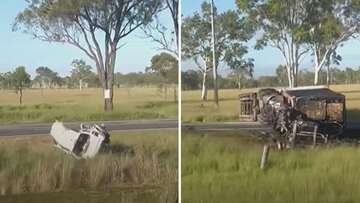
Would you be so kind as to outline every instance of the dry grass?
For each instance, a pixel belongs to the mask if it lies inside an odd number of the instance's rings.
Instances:
[[[219,90],[220,108],[218,109],[215,108],[212,100],[213,96],[213,92],[209,90],[208,101],[204,102],[200,100],[201,93],[200,90],[194,91],[182,91],[182,118],[183,122],[198,122],[221,121],[234,121],[238,120],[239,106],[238,95],[244,93],[254,91],[257,89],[245,89],[241,90],[235,89],[228,90]],[[344,93],[347,99],[346,104],[348,111],[348,116],[349,120],[360,120],[360,85],[356,84],[352,85],[336,85],[329,87],[332,89]]]
[[[0,139],[0,191],[1,195],[34,192],[65,191],[82,188],[99,190],[117,187],[123,188],[132,187],[143,187],[147,186],[158,187],[173,185],[177,183],[177,138],[176,131],[168,130],[163,130],[159,131],[131,132],[112,133],[111,152],[105,152],[92,159],[86,160],[76,160],[53,146],[52,140],[48,137],[12,138]]]
[[[103,112],[102,89],[84,89],[82,92],[77,89],[59,89],[45,90],[42,97],[40,90],[25,90],[24,93],[23,105],[18,105],[18,99],[16,94],[12,91],[4,90],[0,90],[0,123],[38,122],[51,122],[55,120],[70,121],[110,120],[135,119],[168,118],[176,118],[177,112],[177,104],[169,98],[165,100],[161,92],[156,88],[142,88],[122,88],[114,90],[114,111],[109,113]]]

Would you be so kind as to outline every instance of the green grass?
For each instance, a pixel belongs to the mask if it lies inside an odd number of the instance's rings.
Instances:
[[[65,154],[59,149],[54,147],[50,136],[40,137],[18,138],[6,138],[0,139],[0,194],[3,195],[27,193],[34,193],[68,191],[73,191],[79,189],[95,190],[99,191],[114,188],[149,188],[176,187],[177,181],[177,134],[175,130],[163,130],[159,131],[147,131],[141,132],[133,131],[118,133],[112,133],[111,140],[111,153],[101,153],[93,159],[83,160],[76,160],[72,156]]]
[[[170,118],[177,118],[177,104],[169,98],[168,100],[165,100],[157,88],[142,88],[132,88],[129,95],[128,88],[114,89],[114,112],[104,112],[103,109],[102,89],[85,89],[81,91],[77,89],[59,89],[45,90],[42,96],[40,90],[24,90],[23,105],[18,105],[18,96],[12,91],[4,90],[0,90],[0,123],[42,122],[52,122],[56,120],[67,121],[80,121],[103,120],[120,120],[143,119]]]
[[[209,89],[208,96],[209,100],[204,102],[200,99],[201,94],[201,90],[191,91],[182,91],[182,122],[207,122],[230,121],[234,121],[238,120],[239,108],[239,103],[238,98],[239,94],[255,91],[257,89],[245,89],[241,90],[235,89],[230,89],[228,90],[219,90],[220,107],[217,110],[214,106],[213,101],[213,91]],[[356,85],[335,85],[331,86],[331,89],[344,93],[347,99],[346,104],[348,111],[348,119],[360,121],[360,85],[354,84]]]
[[[265,172],[259,169],[263,145],[250,138],[237,134],[196,134],[183,133],[182,140],[182,199],[184,203],[210,202],[263,202],[276,203],[280,202],[309,203],[327,202],[331,203],[360,202],[360,195],[358,191],[360,187],[360,175],[359,171],[360,165],[360,149],[348,146],[340,146],[335,148],[299,149],[291,151],[270,151],[269,164]]]

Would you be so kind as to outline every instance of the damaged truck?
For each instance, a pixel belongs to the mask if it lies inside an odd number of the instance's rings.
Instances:
[[[240,105],[240,120],[257,121],[271,126],[275,132],[289,144],[294,144],[296,137],[312,137],[314,144],[319,139],[325,142],[329,139],[336,138],[342,135],[346,125],[346,116],[345,97],[344,95],[333,91],[323,86],[309,86],[311,87],[285,88],[280,89],[272,88],[261,89],[256,92],[239,95]]]
[[[65,152],[79,159],[84,157],[85,159],[94,157],[101,150],[107,147],[110,143],[110,135],[106,129],[104,125],[96,125],[96,124],[88,126],[81,124],[78,132],[68,128],[61,122],[56,121],[52,126],[50,133],[55,143],[55,146],[59,148]]]

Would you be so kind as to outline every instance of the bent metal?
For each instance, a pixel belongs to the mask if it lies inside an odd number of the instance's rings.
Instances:
[[[80,127],[80,131],[78,132],[65,127],[63,123],[56,121],[52,126],[50,133],[55,143],[55,146],[59,148],[65,152],[72,155],[76,158],[91,158],[95,156],[101,149],[109,145],[110,141],[110,135],[105,128],[104,125],[94,125],[88,126],[81,124]]]
[[[346,126],[346,116],[345,97],[344,95],[333,91],[323,86],[309,86],[311,87],[287,88],[278,89],[274,88],[259,89],[259,91],[251,93],[239,95],[240,105],[240,120],[249,120],[262,122],[272,126],[279,136],[277,138],[284,140],[289,147],[295,143],[297,137],[311,137],[315,145],[318,139],[326,142],[330,139],[341,136]]]

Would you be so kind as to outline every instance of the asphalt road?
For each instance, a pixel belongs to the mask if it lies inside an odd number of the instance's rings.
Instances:
[[[229,131],[250,130],[257,130],[266,131],[271,130],[271,127],[261,124],[258,122],[220,122],[216,123],[198,123],[186,124],[182,124],[182,128],[183,130],[196,131],[206,131],[204,132],[213,131]]]
[[[104,124],[106,128],[110,131],[117,131],[136,130],[140,130],[163,129],[177,129],[178,125],[178,120],[166,119],[164,120],[145,120],[123,121],[110,121],[88,122],[84,122],[84,124],[92,124],[90,123]],[[50,133],[52,123],[45,123],[41,124],[24,124],[4,125],[0,125],[0,136],[15,136],[38,135],[46,135]],[[72,122],[70,123],[64,123],[65,126],[74,130],[78,130],[80,127],[80,122]]]
[[[245,130],[267,132],[272,132],[272,127],[256,122],[219,122],[217,123],[192,123],[190,124],[186,123],[182,124],[182,128],[184,131],[213,132],[240,131]],[[177,120],[173,119],[165,119],[163,120],[143,120],[121,121],[110,121],[88,122],[84,124],[98,123],[99,124],[103,123],[109,131],[143,130],[160,129],[175,129],[179,126]],[[28,124],[6,125],[0,125],[0,136],[6,136],[45,135],[49,134],[51,127],[52,123],[48,123],[44,124]],[[360,136],[360,123],[348,123],[347,129],[345,133],[348,135],[353,135]],[[65,123],[65,126],[74,130],[78,130],[80,126],[80,122],[73,122],[71,123]]]
[[[184,130],[186,130],[196,132],[222,132],[247,131],[256,132],[269,133],[273,132],[272,127],[268,125],[262,124],[258,122],[226,122],[224,123],[209,123],[187,124],[182,124],[183,131]],[[348,122],[343,134],[344,137],[355,138],[356,138],[360,139],[360,122]]]

